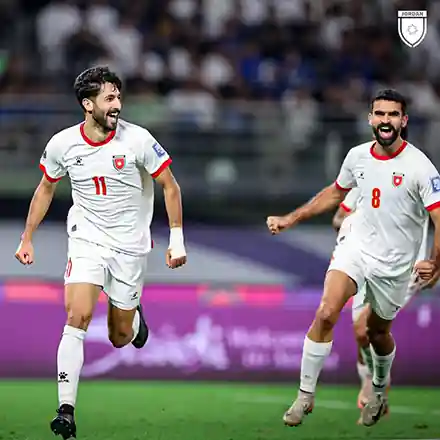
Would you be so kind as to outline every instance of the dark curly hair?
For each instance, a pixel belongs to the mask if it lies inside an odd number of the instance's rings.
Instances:
[[[407,102],[405,98],[402,94],[395,90],[391,89],[383,89],[385,90],[381,90],[372,98],[371,105],[372,108],[375,102],[380,100],[396,102],[401,104],[402,111],[403,115],[405,115],[407,111]]]
[[[96,97],[99,93],[103,84],[110,83],[114,85],[121,91],[122,87],[122,81],[118,76],[107,67],[94,67],[86,70],[79,74],[75,80],[74,85],[74,89],[76,97],[80,105],[85,112],[85,109],[82,103],[83,99]]]

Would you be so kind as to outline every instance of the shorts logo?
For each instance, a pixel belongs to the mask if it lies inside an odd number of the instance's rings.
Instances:
[[[126,163],[125,159],[125,155],[117,155],[113,156],[113,164],[114,168],[118,171],[120,171],[124,168]]]
[[[156,142],[152,147],[155,152],[159,158],[164,157],[166,153],[164,149],[162,148],[160,144]]]
[[[434,176],[436,177],[431,177],[430,179],[432,190],[435,193],[440,191],[440,176]]]
[[[402,173],[398,173],[394,172],[392,176],[392,183],[394,187],[398,187],[402,184],[404,176],[404,174]]]

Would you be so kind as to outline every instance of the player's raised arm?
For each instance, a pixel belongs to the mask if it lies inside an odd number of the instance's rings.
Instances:
[[[164,193],[165,204],[169,221],[170,231],[170,236],[169,247],[166,258],[167,266],[173,269],[185,265],[187,258],[184,244],[182,206],[181,193],[180,188],[169,167],[172,161],[168,154],[154,138],[150,136],[144,146],[143,157],[143,163],[145,168],[158,183],[162,185]]]
[[[34,259],[32,241],[33,234],[44,218],[52,201],[55,191],[57,183],[65,174],[64,168],[62,167],[58,158],[58,150],[55,143],[52,139],[48,144],[44,152],[40,162],[40,168],[44,173],[42,178],[34,193],[33,197],[31,201],[24,231],[22,235],[20,244],[16,252],[15,257],[23,264],[32,264]]]
[[[267,226],[272,234],[276,234],[282,231],[310,218],[336,208],[346,196],[348,191],[356,185],[356,181],[352,172],[353,164],[352,149],[346,157],[342,166],[338,177],[336,181],[322,190],[308,202],[287,215],[279,217],[273,216],[267,218]]]

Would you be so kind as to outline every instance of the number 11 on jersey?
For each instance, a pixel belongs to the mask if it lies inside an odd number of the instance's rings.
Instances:
[[[96,195],[103,195],[103,196],[107,195],[107,189],[105,179],[103,176],[99,177],[96,176],[91,179],[94,181],[96,191]]]
[[[373,208],[379,208],[381,204],[381,192],[379,188],[373,188],[372,192],[372,196],[371,203]]]

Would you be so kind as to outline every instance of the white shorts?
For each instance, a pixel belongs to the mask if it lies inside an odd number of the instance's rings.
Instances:
[[[365,283],[358,291],[358,293],[353,297],[352,308],[352,318],[353,322],[357,321],[361,313],[367,305],[366,298],[366,288]],[[417,278],[415,274],[411,277],[410,282],[407,289],[407,293],[402,308],[404,308],[412,298],[416,294],[421,291],[422,283]]]
[[[69,238],[68,245],[68,261],[65,276],[65,284],[78,283],[88,283],[100,286],[107,295],[111,304],[120,309],[125,310],[130,310],[136,308],[139,304],[143,286],[143,277],[146,267],[147,256],[133,256],[121,253],[111,249],[92,243],[78,239]]]
[[[405,305],[407,294],[413,268],[409,267],[403,274],[394,277],[386,276],[381,272],[380,267],[377,262],[365,255],[355,246],[351,243],[349,239],[346,239],[336,246],[328,271],[333,270],[338,270],[346,274],[356,282],[359,292],[363,297],[361,304],[369,303],[376,314],[380,317],[386,320],[393,320],[396,316],[399,310]],[[362,296],[356,299],[356,302],[359,307]]]

